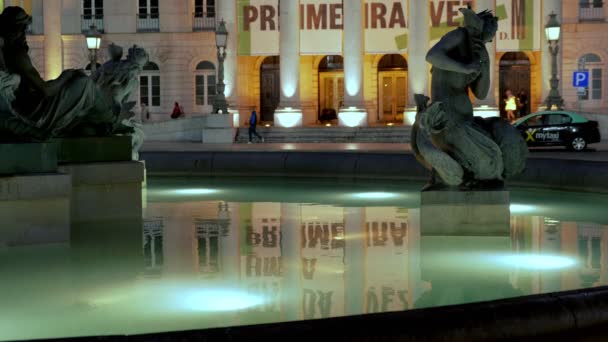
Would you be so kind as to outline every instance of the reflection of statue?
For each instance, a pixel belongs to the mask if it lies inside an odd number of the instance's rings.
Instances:
[[[137,81],[137,75],[141,68],[137,63],[142,61],[137,60],[129,64],[133,71],[113,73],[119,77],[113,78],[111,84],[95,82],[92,78],[87,77],[82,70],[65,70],[56,80],[44,81],[34,67],[28,54],[29,48],[27,44],[25,31],[32,18],[20,7],[7,7],[0,15],[0,37],[3,41],[0,63],[0,134],[4,140],[44,140],[54,137],[81,136],[104,136],[120,133],[130,133],[134,131],[133,126],[124,121],[124,101],[131,92]],[[118,64],[117,69],[123,62],[112,61]],[[147,58],[145,52],[139,52]]]
[[[428,96],[416,95],[418,113],[412,134],[413,149],[418,159],[432,171],[431,189],[439,186],[436,174],[444,184],[450,186],[460,186],[466,189],[477,188],[502,187],[502,180],[521,172],[525,166],[527,147],[517,131],[505,121],[499,118],[485,119],[473,116],[473,110],[469,95],[469,90],[479,99],[485,98],[489,90],[490,80],[489,55],[484,45],[492,40],[497,30],[497,19],[488,10],[477,14],[470,9],[460,9],[464,16],[464,26],[448,33],[427,53],[427,61],[432,64],[432,103],[428,104]]]

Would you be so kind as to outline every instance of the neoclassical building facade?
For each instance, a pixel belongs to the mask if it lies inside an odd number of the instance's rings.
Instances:
[[[355,124],[375,125],[408,123],[408,115],[414,111],[414,93],[429,94],[431,73],[425,55],[444,33],[460,25],[462,18],[457,8],[470,5],[477,10],[491,9],[499,17],[499,27],[496,39],[486,46],[490,53],[492,78],[490,95],[484,100],[473,100],[478,111],[493,114],[500,112],[504,91],[526,92],[530,98],[528,112],[540,109],[550,89],[551,59],[544,31],[550,13],[555,13],[562,26],[558,64],[561,91],[567,108],[599,113],[608,108],[604,83],[608,43],[604,34],[608,12],[601,1],[557,0],[421,0],[171,0],[3,0],[1,6],[20,5],[34,17],[28,40],[34,65],[48,80],[57,77],[64,68],[89,68],[89,55],[83,34],[94,24],[103,34],[97,63],[108,60],[106,49],[111,42],[127,48],[135,44],[143,47],[150,53],[150,62],[143,72],[136,101],[148,105],[153,120],[167,120],[175,102],[180,102],[187,115],[203,115],[211,112],[217,81],[218,62],[214,31],[219,20],[225,20],[228,33],[227,57],[224,63],[225,93],[231,109],[246,112],[256,108],[264,122],[274,123],[276,113],[291,112],[301,113],[301,125],[316,125],[337,118],[342,111],[359,118]],[[580,96],[572,85],[572,71],[588,68],[592,80],[587,96]]]

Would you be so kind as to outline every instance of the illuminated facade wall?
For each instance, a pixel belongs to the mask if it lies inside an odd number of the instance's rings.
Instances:
[[[427,2],[407,0],[375,0],[361,1],[361,8],[345,10],[341,0],[300,0],[298,9],[299,19],[287,21],[292,27],[282,29],[295,38],[281,44],[279,0],[216,1],[212,18],[196,17],[193,0],[158,1],[158,18],[144,21],[137,15],[141,11],[137,1],[106,0],[100,21],[94,22],[104,28],[103,44],[99,56],[100,63],[107,60],[106,47],[111,41],[125,47],[136,43],[150,52],[151,60],[159,66],[161,105],[151,108],[153,119],[166,119],[175,101],[180,102],[188,115],[206,114],[210,108],[196,105],[195,66],[202,61],[210,61],[218,70],[213,28],[214,18],[226,18],[229,34],[228,56],[225,67],[227,88],[225,92],[231,107],[245,112],[261,106],[262,91],[261,66],[266,57],[287,54],[300,57],[294,64],[293,58],[280,60],[291,62],[290,70],[299,70],[299,77],[287,77],[284,69],[279,83],[280,105],[302,109],[305,125],[315,124],[330,83],[319,71],[319,65],[327,55],[342,55],[349,48],[344,35],[361,37],[360,57],[345,53],[343,65],[348,69],[362,70],[361,77],[353,74],[338,76],[334,83],[342,88],[330,90],[342,94],[356,93],[353,103],[368,112],[368,123],[385,122],[382,111],[391,97],[383,93],[385,79],[380,76],[379,64],[383,56],[394,54],[402,56],[407,61],[406,84],[398,88],[406,98],[405,110],[412,109],[414,92],[429,93],[430,72],[423,56],[444,32],[460,24],[462,19],[457,9],[470,3],[478,10],[489,8],[500,18],[496,42],[488,45],[493,63],[493,91],[487,100],[476,101],[476,105],[500,106],[501,102],[500,85],[501,58],[511,52],[524,52],[530,64],[530,109],[535,111],[544,100],[549,90],[550,60],[543,30],[549,13],[555,11],[564,25],[560,68],[563,75],[560,88],[568,107],[596,113],[607,107],[605,85],[601,91],[601,99],[579,101],[571,85],[571,72],[577,68],[582,51],[595,54],[601,58],[598,64],[602,70],[608,56],[599,48],[608,44],[602,35],[605,26],[606,8],[579,11],[579,1],[484,0],[460,1],[431,0]],[[88,63],[88,54],[82,33],[89,23],[84,17],[83,0],[65,0],[61,2],[61,19],[45,22],[45,16],[51,16],[53,11],[45,10],[43,0],[20,1],[4,0],[4,6],[16,4],[25,6],[33,16],[32,34],[28,38],[34,63],[44,76],[56,75],[56,68],[84,68]],[[342,98],[332,106],[345,105]],[[359,26],[348,25],[354,21],[363,23]]]

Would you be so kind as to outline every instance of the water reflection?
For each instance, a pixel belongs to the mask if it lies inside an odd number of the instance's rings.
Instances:
[[[303,191],[300,201],[277,201],[274,188],[259,196],[261,201],[236,201],[234,190],[217,187],[219,191],[193,194],[177,198],[173,191],[148,201],[143,221],[86,222],[71,226],[69,244],[0,247],[0,273],[8,275],[0,285],[0,340],[104,334],[125,334],[251,324],[403,310],[486,300],[608,284],[608,231],[603,223],[592,223],[601,213],[584,218],[574,203],[572,211],[557,211],[546,198],[526,200],[517,194],[519,204],[533,210],[513,210],[509,219],[509,204],[497,204],[485,215],[479,213],[479,208],[451,208],[445,204],[421,205],[411,202],[418,192],[400,192],[393,198],[343,203],[346,192],[330,192],[331,200],[317,196],[324,189],[314,189],[314,197]],[[364,190],[349,193],[389,193],[385,188]],[[27,328],[33,324],[40,327],[34,331]]]

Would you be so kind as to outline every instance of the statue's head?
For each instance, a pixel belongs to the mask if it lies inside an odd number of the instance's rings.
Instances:
[[[149,59],[149,57],[146,51],[142,48],[137,46],[138,45],[133,45],[133,47],[128,50],[127,60],[134,62],[142,69],[144,65],[148,63]]]
[[[108,46],[108,50],[111,60],[115,61],[119,61],[122,58],[123,54],[123,48],[113,43],[112,43]]]
[[[464,25],[474,36],[481,37],[482,40],[487,43],[492,41],[497,31],[498,25],[498,18],[493,15],[489,10],[485,10],[479,13],[475,13],[470,6],[467,8],[461,8],[460,11],[464,16]]]
[[[20,33],[25,34],[28,25],[32,24],[32,18],[27,14],[23,8],[15,6],[10,6],[5,8],[3,12],[0,15],[0,31],[4,35],[12,33]]]

